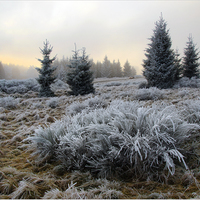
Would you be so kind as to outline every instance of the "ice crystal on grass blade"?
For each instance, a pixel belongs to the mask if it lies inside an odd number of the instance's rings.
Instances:
[[[53,158],[58,160],[64,165],[66,169],[83,171],[88,170],[94,175],[100,177],[106,177],[119,176],[124,177],[151,178],[155,175],[159,175],[164,170],[168,170],[172,176],[175,172],[175,162],[182,163],[185,168],[188,169],[180,150],[181,144],[189,137],[191,132],[200,128],[197,124],[189,124],[182,119],[174,105],[168,106],[164,104],[159,106],[155,104],[150,107],[141,107],[138,102],[126,102],[119,100],[111,102],[110,106],[86,112],[82,112],[70,117],[69,116],[64,119],[53,124],[48,128],[41,128],[37,130],[35,135],[27,138],[33,142],[30,146],[35,145],[35,152],[39,157],[40,160],[45,159],[49,155]]]

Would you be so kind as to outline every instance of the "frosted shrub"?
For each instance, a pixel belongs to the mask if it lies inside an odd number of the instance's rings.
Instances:
[[[95,98],[90,98],[84,102],[92,109],[95,109],[107,107],[107,104],[103,98],[97,97],[93,97]]]
[[[191,79],[187,77],[182,77],[174,86],[174,88],[188,87],[195,88],[199,88],[200,86],[200,79],[196,78],[197,77],[192,77]]]
[[[16,99],[12,97],[3,97],[5,98],[0,98],[0,107],[3,107],[7,109],[12,109],[16,108],[18,103],[19,103],[19,99]]]
[[[69,114],[67,113],[72,114],[76,114],[82,112],[82,110],[86,109],[87,107],[86,103],[85,102],[79,103],[81,102],[73,102],[73,103],[66,107],[66,114]]]
[[[189,122],[190,123],[196,123],[200,125],[200,100],[187,100],[189,101],[185,101],[183,107],[182,114],[185,120]]]
[[[189,91],[185,89],[181,90],[178,91],[178,96],[183,97],[187,95],[189,95]]]
[[[103,86],[107,87],[118,86],[122,85],[122,83],[120,82],[109,82],[111,83],[107,83]]]
[[[84,199],[85,197],[84,191],[80,190],[77,190],[77,188],[75,186],[76,183],[71,183],[71,185],[68,185],[68,189],[63,192],[57,189],[53,189],[50,191],[46,192],[43,198],[44,199]]]
[[[54,97],[50,98],[50,99],[46,101],[46,105],[52,108],[56,108],[59,104],[59,98],[57,97]]]
[[[144,82],[139,83],[138,89],[141,89],[148,88],[148,86],[147,81],[142,81]]]
[[[165,93],[161,90],[155,87],[152,87],[148,89],[141,89],[137,90],[135,96],[134,94],[135,99],[140,100],[158,100],[163,98],[164,94]]]
[[[86,100],[81,103],[79,102],[75,102],[71,104],[68,106],[67,106],[66,110],[66,114],[76,114],[82,112],[84,110],[88,112],[91,110],[107,107],[107,104],[105,100],[103,99],[105,98],[93,97],[95,98],[92,97]]]
[[[35,79],[28,79],[26,80],[0,80],[0,91],[2,91],[9,94],[18,93],[23,94],[29,91],[33,91],[38,92],[39,90],[39,85]]]
[[[43,104],[42,106],[42,102],[35,102],[37,103],[32,103],[30,108],[33,109],[37,109],[35,108],[40,109],[44,108]]]
[[[5,92],[9,94],[18,93],[23,94],[27,92],[28,92],[28,88],[23,85],[19,85],[21,86],[15,86],[8,88],[7,87],[7,92]]]
[[[114,199],[123,198],[124,196],[122,192],[117,190],[113,188],[108,185],[104,185],[104,181],[102,181],[101,185],[100,185],[97,183],[94,184],[99,185],[97,188],[92,188],[86,191],[82,190],[84,189],[79,190],[81,189],[75,187],[75,183],[74,185],[72,181],[70,185],[69,184],[67,190],[63,191],[61,191],[58,189],[53,189],[49,191],[47,191],[42,199]]]
[[[12,193],[11,193],[10,197],[13,199],[38,199],[40,195],[38,191],[36,186],[31,183],[30,183],[26,181],[20,181],[19,183],[19,187]]]
[[[57,80],[56,81],[56,82],[51,85],[51,89],[55,92],[58,90],[65,90],[69,89],[69,88],[68,84],[59,79]]]
[[[33,143],[28,147],[32,150],[34,150],[33,154],[31,155],[37,155],[38,157],[36,161],[38,164],[49,161],[52,159],[54,159],[56,154],[56,150],[58,147],[59,142],[60,144],[60,136],[63,136],[65,132],[64,133],[65,128],[64,127],[64,123],[60,122],[61,121],[57,121],[48,128],[44,129],[41,127],[35,130],[35,132],[34,136],[29,137],[23,141],[25,141],[29,140]]]
[[[86,112],[82,112],[72,117],[68,117],[51,125],[49,128],[40,128],[35,134],[27,139],[33,142],[29,146],[35,145],[35,154],[38,154],[40,160],[46,159],[47,155],[51,155],[51,157],[60,161],[67,170],[89,170],[91,173],[100,177],[123,176],[133,176],[139,178],[151,178],[166,169],[173,175],[175,172],[175,161],[181,162],[187,170],[187,166],[184,160],[184,156],[180,152],[180,147],[183,141],[188,138],[191,130],[195,130],[200,128],[198,125],[188,123],[182,120],[174,106],[168,106],[164,105],[160,106],[154,105],[151,107],[142,107],[136,102],[126,102],[119,100],[113,102],[106,108],[102,108]]]

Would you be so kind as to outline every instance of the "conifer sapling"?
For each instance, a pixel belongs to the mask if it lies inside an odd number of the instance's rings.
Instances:
[[[53,74],[53,73],[56,69],[56,67],[51,67],[52,62],[56,59],[56,56],[51,59],[50,58],[49,56],[52,51],[52,48],[48,41],[46,39],[46,42],[44,42],[44,47],[42,50],[40,47],[41,52],[43,55],[43,60],[39,59],[37,60],[40,61],[42,64],[42,68],[36,68],[36,69],[39,73],[40,74],[38,78],[36,79],[40,85],[41,86],[39,94],[40,97],[51,97],[55,96],[53,92],[50,87],[51,84],[54,83],[54,82],[56,78]]]
[[[70,62],[69,68],[71,69],[67,76],[67,82],[71,90],[69,93],[73,95],[83,95],[96,92],[93,86],[93,73],[90,69],[92,65],[88,59],[88,57],[86,54],[85,48],[82,49],[82,56],[79,56],[78,52],[75,47],[75,49],[74,54]]]
[[[188,37],[189,41],[187,43],[184,53],[185,56],[183,58],[183,76],[186,77],[190,78],[193,77],[199,77],[199,73],[198,68],[200,64],[199,65],[198,60],[200,57],[198,57],[199,52],[196,51],[198,50],[194,47],[196,46],[193,42],[193,40],[191,36]]]

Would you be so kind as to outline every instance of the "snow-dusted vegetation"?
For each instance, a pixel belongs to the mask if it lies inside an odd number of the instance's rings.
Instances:
[[[29,91],[33,91],[38,92],[39,90],[39,85],[35,79],[19,80],[8,80],[2,79],[4,80],[0,80],[0,91],[3,92],[7,93],[8,94],[18,93],[23,94],[28,92]]]
[[[186,77],[182,77],[173,87],[175,88],[186,87],[196,88],[200,88],[200,79],[199,79],[195,77],[190,78]]]
[[[114,78],[110,79],[94,79],[95,94],[90,94],[83,96],[70,96],[67,92],[69,88],[66,83],[57,80],[51,87],[57,97],[38,98],[38,92],[30,89],[24,94],[18,92],[10,93],[0,90],[0,122],[1,126],[0,139],[0,192],[0,198],[42,198],[46,199],[53,198],[78,198],[82,199],[103,198],[196,198],[200,197],[199,183],[200,179],[199,164],[200,98],[200,90],[185,82],[190,81],[182,78],[173,89],[144,88],[139,90],[139,85],[144,82],[145,78],[125,79]],[[27,86],[32,81],[28,80],[18,83],[13,80],[9,87],[7,81],[3,80],[5,88],[12,87],[14,83],[20,87],[22,83]],[[192,79],[198,83],[199,79]],[[186,85],[180,84],[184,81]]]
[[[166,168],[173,175],[175,172],[175,166],[174,159],[183,163],[186,169],[188,168],[180,151],[182,143],[189,137],[192,131],[200,130],[200,126],[196,124],[189,124],[181,119],[175,106],[168,106],[164,105],[160,106],[154,105],[145,108],[140,106],[137,102],[126,102],[119,100],[115,100],[105,109],[96,109],[87,113],[83,111],[73,117],[67,116],[61,120],[56,122],[47,128],[40,128],[36,130],[35,134],[27,139],[31,141],[30,147],[34,149],[34,154],[38,155],[38,162],[45,162],[53,160],[59,160],[67,170],[71,169],[73,170],[77,169],[83,171],[88,170],[102,178],[106,178],[123,175],[131,176],[136,178],[149,179],[155,178],[154,174],[159,175],[157,172],[162,171]]]

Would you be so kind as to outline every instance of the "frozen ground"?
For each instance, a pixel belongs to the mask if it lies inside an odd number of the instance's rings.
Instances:
[[[175,109],[182,116],[181,120],[188,123],[200,125],[200,92],[199,88],[191,87],[177,87],[173,89],[160,90],[156,88],[142,89],[138,89],[140,83],[146,81],[142,78],[129,79],[127,78],[115,78],[111,79],[97,79],[93,82],[97,93],[79,97],[67,96],[68,86],[61,82],[57,82],[52,88],[56,93],[56,98],[37,98],[37,85],[31,81],[27,82],[22,86],[13,83],[3,83],[5,89],[10,90],[9,94],[5,93],[4,91],[0,92],[0,198],[46,198],[90,198],[158,198],[200,198],[199,181],[200,181],[199,162],[199,128],[192,129],[187,133],[189,138],[185,142],[181,144],[189,155],[185,161],[189,169],[185,167],[182,161],[175,160],[173,163],[175,167],[174,175],[167,168],[172,169],[168,161],[168,166],[164,165],[166,168],[163,176],[145,178],[130,176],[125,179],[114,176],[106,178],[92,176],[89,171],[80,171],[73,168],[68,170],[63,168],[61,161],[53,161],[44,156],[38,159],[37,155],[31,157],[31,153],[34,153],[34,149],[28,149],[29,143],[26,139],[34,135],[36,130],[44,130],[50,126],[54,127],[64,119],[71,119],[75,120],[78,115],[83,116],[83,120],[89,114],[102,109],[102,113],[112,110],[114,102],[129,102],[131,106],[133,102],[140,108],[150,108],[158,106],[162,108],[169,106],[174,106],[171,112],[176,114]],[[169,120],[173,121],[172,125],[176,126],[176,121],[175,116],[170,116]],[[115,114],[113,123],[117,126],[118,119]],[[155,111],[151,109],[150,115],[154,116]],[[192,85],[198,86],[198,82]]]

